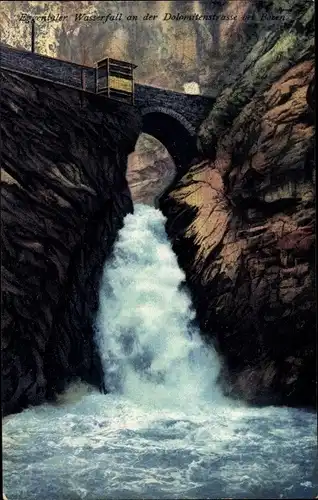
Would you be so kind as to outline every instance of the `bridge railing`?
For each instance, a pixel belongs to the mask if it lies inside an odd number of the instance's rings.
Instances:
[[[52,81],[73,88],[103,95],[109,98],[114,99],[134,104],[134,86],[133,71],[136,66],[130,63],[109,58],[103,60],[96,63],[96,67],[90,67],[35,53],[31,51],[22,50],[0,44],[0,67],[22,74],[29,76],[33,76],[48,81]]]
[[[37,77],[46,80],[55,82],[66,86],[84,90],[91,92],[95,92],[95,72],[94,68],[89,67],[57,59],[23,50],[17,49],[3,45],[0,45],[0,67],[30,76]]]

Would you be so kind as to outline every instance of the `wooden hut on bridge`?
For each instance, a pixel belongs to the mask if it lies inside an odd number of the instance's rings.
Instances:
[[[110,58],[104,58],[96,63],[95,72],[95,83],[96,93],[104,95],[109,98],[118,100],[134,104],[134,80],[133,71],[137,66],[131,63],[126,62]]]

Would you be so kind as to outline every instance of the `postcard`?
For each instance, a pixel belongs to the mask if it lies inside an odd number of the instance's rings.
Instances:
[[[1,347],[3,500],[279,499],[318,498],[318,472],[316,462],[316,406],[317,362],[315,278],[315,5],[311,0],[67,1],[2,1],[0,6],[1,34],[0,55],[2,280]]]

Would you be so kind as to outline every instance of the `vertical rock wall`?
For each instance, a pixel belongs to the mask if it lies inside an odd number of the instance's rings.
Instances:
[[[4,414],[17,411],[29,404],[40,403],[62,388],[69,377],[77,376],[97,385],[103,383],[98,356],[94,349],[92,325],[98,299],[99,280],[105,259],[109,254],[125,214],[132,211],[132,204],[126,179],[127,157],[133,150],[141,128],[141,121],[135,108],[93,96],[83,95],[76,91],[3,72],[1,78],[2,242],[2,396]]]
[[[269,33],[247,56],[235,81],[220,94],[210,115],[202,125],[199,135],[206,161],[192,167],[161,201],[161,208],[168,218],[167,230],[182,266],[185,270],[197,309],[202,329],[208,338],[213,338],[224,359],[223,381],[231,392],[252,402],[314,406],[315,402],[316,348],[315,334],[316,316],[314,269],[315,220],[314,101],[314,6],[293,2],[303,9],[294,12],[294,21],[278,38]]]

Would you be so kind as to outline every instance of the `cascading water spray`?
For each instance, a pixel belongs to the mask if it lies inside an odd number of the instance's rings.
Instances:
[[[197,405],[207,399],[218,403],[222,398],[214,383],[219,370],[219,362],[214,351],[204,346],[193,324],[194,314],[189,296],[181,286],[185,278],[184,274],[178,266],[177,259],[167,238],[164,227],[165,219],[161,212],[149,206],[136,205],[134,215],[128,215],[115,246],[113,259],[105,267],[100,294],[100,304],[96,327],[96,339],[102,359],[105,373],[105,385],[111,392],[119,391],[131,398],[158,405],[188,405],[192,402]]]

